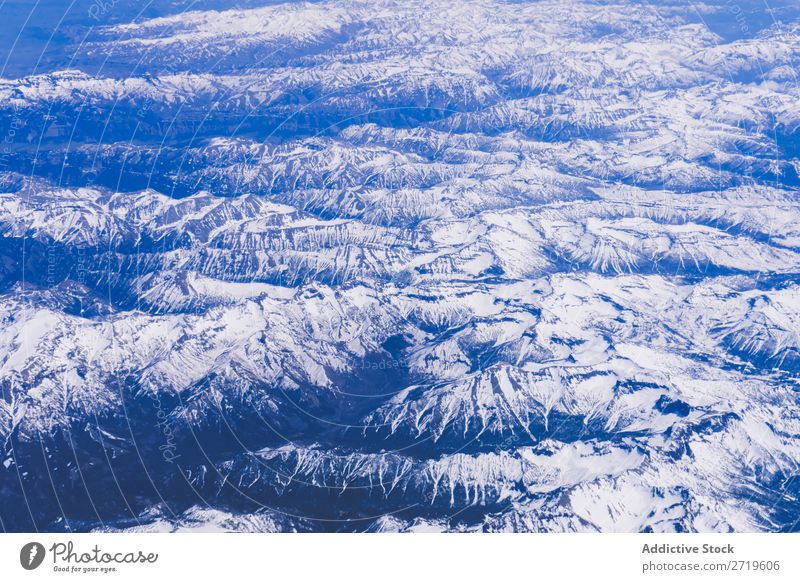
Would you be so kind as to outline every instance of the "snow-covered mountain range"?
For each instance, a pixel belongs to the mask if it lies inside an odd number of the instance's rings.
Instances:
[[[111,4],[43,2],[36,31],[21,26],[24,3],[10,3],[7,29],[15,33],[0,80],[0,528],[10,531],[186,531],[796,531],[800,529],[800,128],[800,8],[792,0],[746,10],[723,0],[362,1],[279,2],[159,1],[146,5],[120,0]]]

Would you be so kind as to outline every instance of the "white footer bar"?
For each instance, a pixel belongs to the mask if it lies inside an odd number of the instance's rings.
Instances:
[[[800,534],[406,534],[249,534],[186,533],[180,534],[0,534],[0,574],[3,580],[146,580],[152,576],[159,580],[254,580],[322,580],[326,582],[401,581],[414,577],[427,581],[439,578],[451,581],[541,580],[676,580],[765,581],[800,580]]]

